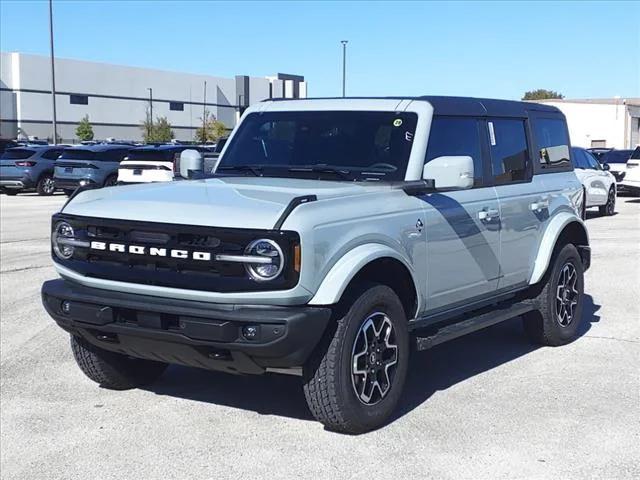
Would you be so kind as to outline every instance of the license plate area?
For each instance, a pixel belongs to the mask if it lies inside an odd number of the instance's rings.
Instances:
[[[134,169],[133,171],[133,175],[142,175],[143,171],[142,169]]]
[[[71,167],[65,167],[65,170],[64,168],[65,173],[71,173],[73,172],[73,168]]]

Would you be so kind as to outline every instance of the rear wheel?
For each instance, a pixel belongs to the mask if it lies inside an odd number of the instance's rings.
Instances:
[[[337,321],[336,327],[316,350],[304,369],[304,393],[312,414],[329,429],[346,433],[362,433],[382,426],[393,412],[400,398],[406,377],[409,355],[409,338],[406,317],[401,303],[396,294],[389,287],[382,285],[372,285],[367,288],[362,288],[344,316]]]
[[[581,258],[575,246],[567,243],[556,255],[548,273],[543,287],[532,301],[536,309],[524,316],[523,321],[525,331],[534,343],[552,346],[562,345],[573,341],[577,336],[582,317],[584,289],[583,267]]]
[[[129,389],[152,383],[159,378],[167,367],[166,363],[134,358],[101,349],[82,338],[71,335],[71,342],[72,351],[77,364],[86,376],[104,388],[119,390]]]
[[[599,211],[601,215],[612,216],[615,212],[615,206],[616,196],[614,187],[612,186],[608,193],[607,203],[603,206],[599,206]]]
[[[55,184],[52,176],[47,174],[42,176],[37,183],[36,188],[38,195],[44,196],[48,196],[52,195],[55,191]]]

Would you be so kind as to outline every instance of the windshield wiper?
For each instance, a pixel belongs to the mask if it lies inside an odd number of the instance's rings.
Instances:
[[[287,170],[290,172],[304,172],[325,173],[329,173],[334,174],[338,176],[347,180],[352,180],[351,174],[351,170],[341,169],[339,168],[321,164],[317,164],[315,165],[301,166],[291,167]]]
[[[252,173],[255,176],[261,176],[263,168],[261,166],[243,165],[230,165],[224,166],[225,165],[217,167],[216,171],[221,170],[233,170]]]

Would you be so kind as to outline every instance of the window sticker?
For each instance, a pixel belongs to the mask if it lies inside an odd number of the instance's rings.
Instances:
[[[493,122],[488,122],[488,124],[490,139],[491,145],[494,146],[496,145],[496,141],[494,127]]]
[[[393,121],[393,126],[395,127],[399,127],[401,126],[403,122],[402,119],[398,118]]]

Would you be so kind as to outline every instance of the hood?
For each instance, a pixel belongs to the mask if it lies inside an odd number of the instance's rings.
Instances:
[[[380,190],[380,185],[349,182],[337,182],[288,178],[227,177],[222,178],[112,187],[82,192],[63,208],[63,213],[82,216],[165,223],[238,228],[272,229],[292,199],[299,196],[316,195],[319,199],[353,196]]]

